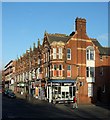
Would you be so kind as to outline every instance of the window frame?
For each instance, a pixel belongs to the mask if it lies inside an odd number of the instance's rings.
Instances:
[[[71,49],[69,48],[67,48],[67,60],[71,60]],[[68,51],[69,49],[69,53]],[[69,57],[68,58],[68,56],[69,56]]]
[[[71,77],[71,69],[71,65],[68,65],[67,67],[67,77]],[[68,72],[70,72],[70,76],[68,76]],[[69,66],[70,68],[68,69]]]
[[[57,49],[55,48],[53,48],[53,59],[56,59],[57,57]]]
[[[63,51],[62,47],[60,47],[58,48],[59,52],[59,59],[62,59],[62,51]]]
[[[95,60],[95,52],[93,47],[91,46],[90,46],[86,48],[86,60]]]
[[[62,77],[63,73],[63,65],[61,64],[59,64],[58,76],[61,77]],[[60,71],[60,67],[61,65],[61,69]],[[60,74],[61,71],[61,76]]]
[[[86,77],[90,77],[88,78],[93,77],[91,78],[95,77],[95,68],[93,67],[86,67]],[[93,72],[92,70],[93,68]],[[92,74],[93,74],[93,75],[92,76]]]

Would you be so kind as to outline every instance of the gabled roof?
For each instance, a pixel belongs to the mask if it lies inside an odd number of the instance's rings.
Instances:
[[[95,39],[91,39],[94,45],[98,47],[99,50],[101,55],[110,55],[110,47],[104,47]]]
[[[68,41],[71,36],[68,36],[64,34],[57,34],[59,33],[52,34],[48,34],[47,32],[47,35],[49,43],[52,43],[54,41],[58,42],[61,41],[65,43]]]
[[[101,44],[97,41],[99,40],[93,39],[91,37],[91,39],[95,46],[102,47]]]

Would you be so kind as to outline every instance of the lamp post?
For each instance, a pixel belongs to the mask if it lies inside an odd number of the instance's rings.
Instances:
[[[30,50],[27,50],[27,51],[29,54],[29,64],[28,77],[28,88],[29,92],[28,90],[30,96],[31,93],[30,88],[31,83],[30,79],[31,80],[30,78],[31,74],[30,76],[31,71],[30,73],[31,68],[31,64],[30,57]]]
[[[78,104],[79,102],[78,93],[79,87],[78,86],[79,80],[78,82],[79,72],[79,65],[76,65],[77,69],[77,73],[76,82],[76,87],[75,94]]]

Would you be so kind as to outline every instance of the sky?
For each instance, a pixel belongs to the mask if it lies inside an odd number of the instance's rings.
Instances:
[[[106,2],[54,2],[51,3],[47,2],[14,2],[16,3],[10,2],[6,2],[2,3],[2,67],[4,67],[10,60],[14,60],[18,57],[22,56],[30,46],[33,47],[33,43],[35,42],[37,47],[37,42],[39,38],[42,44],[42,38],[43,40],[45,30],[49,33],[63,33],[68,35],[73,31],[75,31],[75,21],[76,17],[80,17],[85,18],[87,22],[86,27],[88,36],[91,38],[95,38],[100,42],[102,46],[108,46],[108,3]]]

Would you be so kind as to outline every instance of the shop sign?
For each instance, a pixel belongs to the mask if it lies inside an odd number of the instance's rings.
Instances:
[[[21,83],[20,86],[23,87],[24,87],[24,83]]]
[[[60,83],[52,83],[52,85],[60,86]]]
[[[73,84],[71,83],[64,83],[64,86],[71,86]]]

